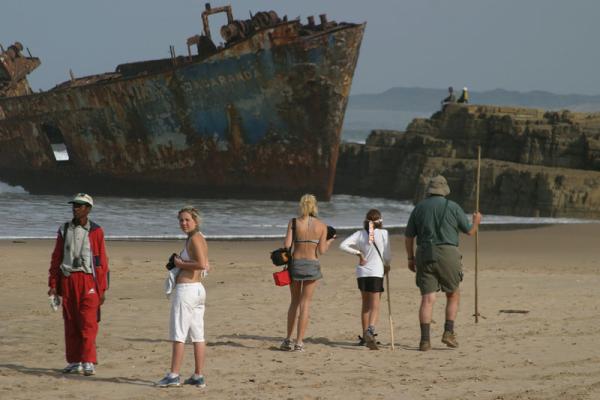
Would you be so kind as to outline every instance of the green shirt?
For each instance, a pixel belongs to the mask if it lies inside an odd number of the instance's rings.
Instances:
[[[458,204],[443,197],[434,195],[427,198],[418,203],[410,214],[405,233],[405,237],[417,237],[417,245],[421,244],[423,240],[433,240],[433,244],[444,244],[458,246],[459,240],[458,236],[460,231],[466,234],[471,229],[471,225],[467,217],[462,209]],[[443,221],[440,221],[446,205],[446,201],[448,201],[447,207]],[[440,227],[440,236],[436,232],[436,220]]]

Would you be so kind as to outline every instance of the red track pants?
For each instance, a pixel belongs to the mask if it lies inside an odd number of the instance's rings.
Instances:
[[[98,324],[97,320],[99,308],[99,297],[93,275],[80,272],[76,272],[67,277],[61,274],[61,287],[63,307],[63,312],[65,336],[66,358],[68,363],[79,362],[88,362],[97,363],[96,346],[96,338],[98,330]]]

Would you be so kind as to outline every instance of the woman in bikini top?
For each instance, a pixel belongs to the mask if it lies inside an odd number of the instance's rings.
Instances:
[[[299,260],[302,259],[314,260],[318,259],[318,255],[317,251],[319,247],[320,240],[319,223],[320,221],[311,215],[296,218],[296,231],[294,237],[294,258]],[[312,237],[317,239],[308,239]]]
[[[284,351],[304,351],[303,339],[308,325],[310,303],[318,281],[322,278],[318,256],[326,252],[334,238],[327,240],[327,225],[315,217],[318,211],[316,199],[313,195],[307,194],[301,197],[299,208],[299,217],[289,221],[284,246],[288,248],[293,246],[293,252],[292,261],[289,266],[289,270],[292,281],[290,285],[291,300],[287,316],[287,335],[280,347]],[[292,342],[292,335],[297,322],[296,337],[295,343]]]
[[[296,219],[296,229],[294,243],[294,253],[293,257],[297,259],[318,259],[318,252],[323,253],[326,251],[328,246],[318,246],[322,243],[326,243],[326,241],[321,241],[322,231],[327,232],[327,226],[312,215],[308,215]],[[310,237],[316,238],[311,240]]]

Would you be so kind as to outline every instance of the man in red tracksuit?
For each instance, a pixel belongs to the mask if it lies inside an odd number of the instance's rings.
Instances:
[[[71,200],[73,215],[73,219],[59,228],[49,271],[49,295],[62,296],[62,300],[65,336],[66,357],[68,364],[63,370],[64,373],[82,373],[87,376],[95,374],[96,354],[96,338],[100,316],[100,305],[104,304],[105,292],[108,288],[108,261],[105,248],[104,235],[102,228],[87,218],[93,206],[93,197],[80,192]]]

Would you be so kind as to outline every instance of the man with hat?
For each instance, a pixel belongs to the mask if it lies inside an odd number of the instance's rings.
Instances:
[[[82,373],[87,376],[95,374],[95,366],[97,362],[96,347],[96,339],[100,317],[100,305],[104,304],[105,292],[108,288],[108,262],[105,248],[104,233],[101,227],[90,220],[88,216],[93,206],[93,199],[89,194],[79,193],[71,200],[73,219],[59,227],[49,270],[48,296],[61,296],[64,324],[66,357],[68,364],[63,370],[64,373]]]
[[[442,100],[441,104],[444,106],[447,104],[452,103],[456,103],[456,98],[453,91],[453,87],[451,85],[448,89],[448,96]]]
[[[454,202],[445,198],[451,192],[445,177],[438,175],[430,179],[426,193],[427,197],[416,205],[410,215],[405,232],[405,245],[408,257],[408,267],[412,272],[416,272],[416,284],[419,288],[422,296],[419,312],[421,335],[419,350],[426,351],[430,349],[430,328],[433,307],[436,297],[436,292],[442,290],[446,295],[445,325],[442,342],[452,348],[458,347],[454,326],[459,304],[459,286],[463,276],[462,269],[462,256],[458,249],[460,231],[470,236],[476,233],[481,220],[481,214],[477,212],[473,214],[471,224],[460,206]],[[415,237],[416,237],[417,250],[415,255]]]

